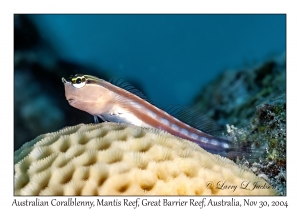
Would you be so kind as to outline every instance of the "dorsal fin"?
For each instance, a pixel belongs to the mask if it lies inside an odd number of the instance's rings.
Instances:
[[[114,85],[126,90],[126,91],[130,92],[143,99],[149,102],[150,102],[144,94],[136,88],[127,82],[122,79],[117,77],[114,77],[110,79],[109,82]]]
[[[173,106],[169,106],[165,109],[164,110],[178,119],[187,124],[206,133],[213,135],[219,135],[222,128],[213,121],[206,116],[193,109],[178,105],[171,105]],[[139,97],[147,101],[152,104],[143,93],[133,86],[127,82],[122,79],[117,77],[113,77],[113,78],[109,80],[110,83],[119,87],[134,94]]]
[[[219,135],[221,130],[222,130],[220,126],[215,122],[203,114],[202,114],[195,110],[194,109],[183,106],[177,105],[173,105],[169,106],[165,109],[164,110],[178,119],[187,124],[197,129],[209,134],[214,135]]]

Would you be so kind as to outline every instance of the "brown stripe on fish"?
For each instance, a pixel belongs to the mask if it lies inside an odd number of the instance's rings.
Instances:
[[[213,136],[201,131],[197,127],[189,125],[166,112],[158,108],[146,100],[145,100],[144,95],[127,83],[122,82],[117,85],[90,75],[76,75],[67,80],[63,78],[62,80],[65,85],[66,97],[70,104],[70,105],[106,120],[111,121],[128,123],[140,126],[151,127],[164,130],[174,135],[194,142],[203,148],[211,152],[224,155],[233,148],[232,142],[222,138]],[[190,115],[188,116],[197,122],[201,118],[194,117]],[[182,111],[182,115],[187,115],[190,114],[186,110]]]

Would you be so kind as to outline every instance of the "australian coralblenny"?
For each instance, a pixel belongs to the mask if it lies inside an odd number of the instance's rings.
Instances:
[[[144,98],[143,94],[128,84],[120,81],[108,82],[93,76],[78,74],[67,79],[62,78],[65,88],[65,92],[66,98],[70,105],[78,109],[85,111],[94,116],[95,122],[98,122],[98,117],[104,121],[108,121],[131,124],[144,127],[155,128],[164,130],[174,135],[194,142],[206,150],[213,153],[228,157],[233,157],[237,155],[236,148],[232,142],[224,138],[213,136],[202,131],[195,125],[191,126],[178,119],[165,111],[158,108],[149,102]],[[197,121],[202,118],[197,118],[197,116],[191,116],[187,110],[181,110],[176,112],[182,115],[187,115],[190,120],[198,122]]]

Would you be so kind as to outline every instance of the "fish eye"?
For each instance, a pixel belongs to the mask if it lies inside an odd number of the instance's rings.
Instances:
[[[81,78],[77,78],[76,80],[76,84],[80,84],[81,82]]]
[[[82,75],[75,75],[72,79],[72,85],[77,88],[83,88],[81,87],[85,86],[86,82],[86,78]]]

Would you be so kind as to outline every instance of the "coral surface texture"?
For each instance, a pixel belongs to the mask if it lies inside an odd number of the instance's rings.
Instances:
[[[277,193],[264,179],[257,176],[245,167],[238,166],[230,160],[207,152],[194,143],[173,136],[163,131],[138,127],[129,125],[112,123],[88,124],[82,124],[39,136],[35,139],[25,144],[15,152],[15,195],[273,195]]]

